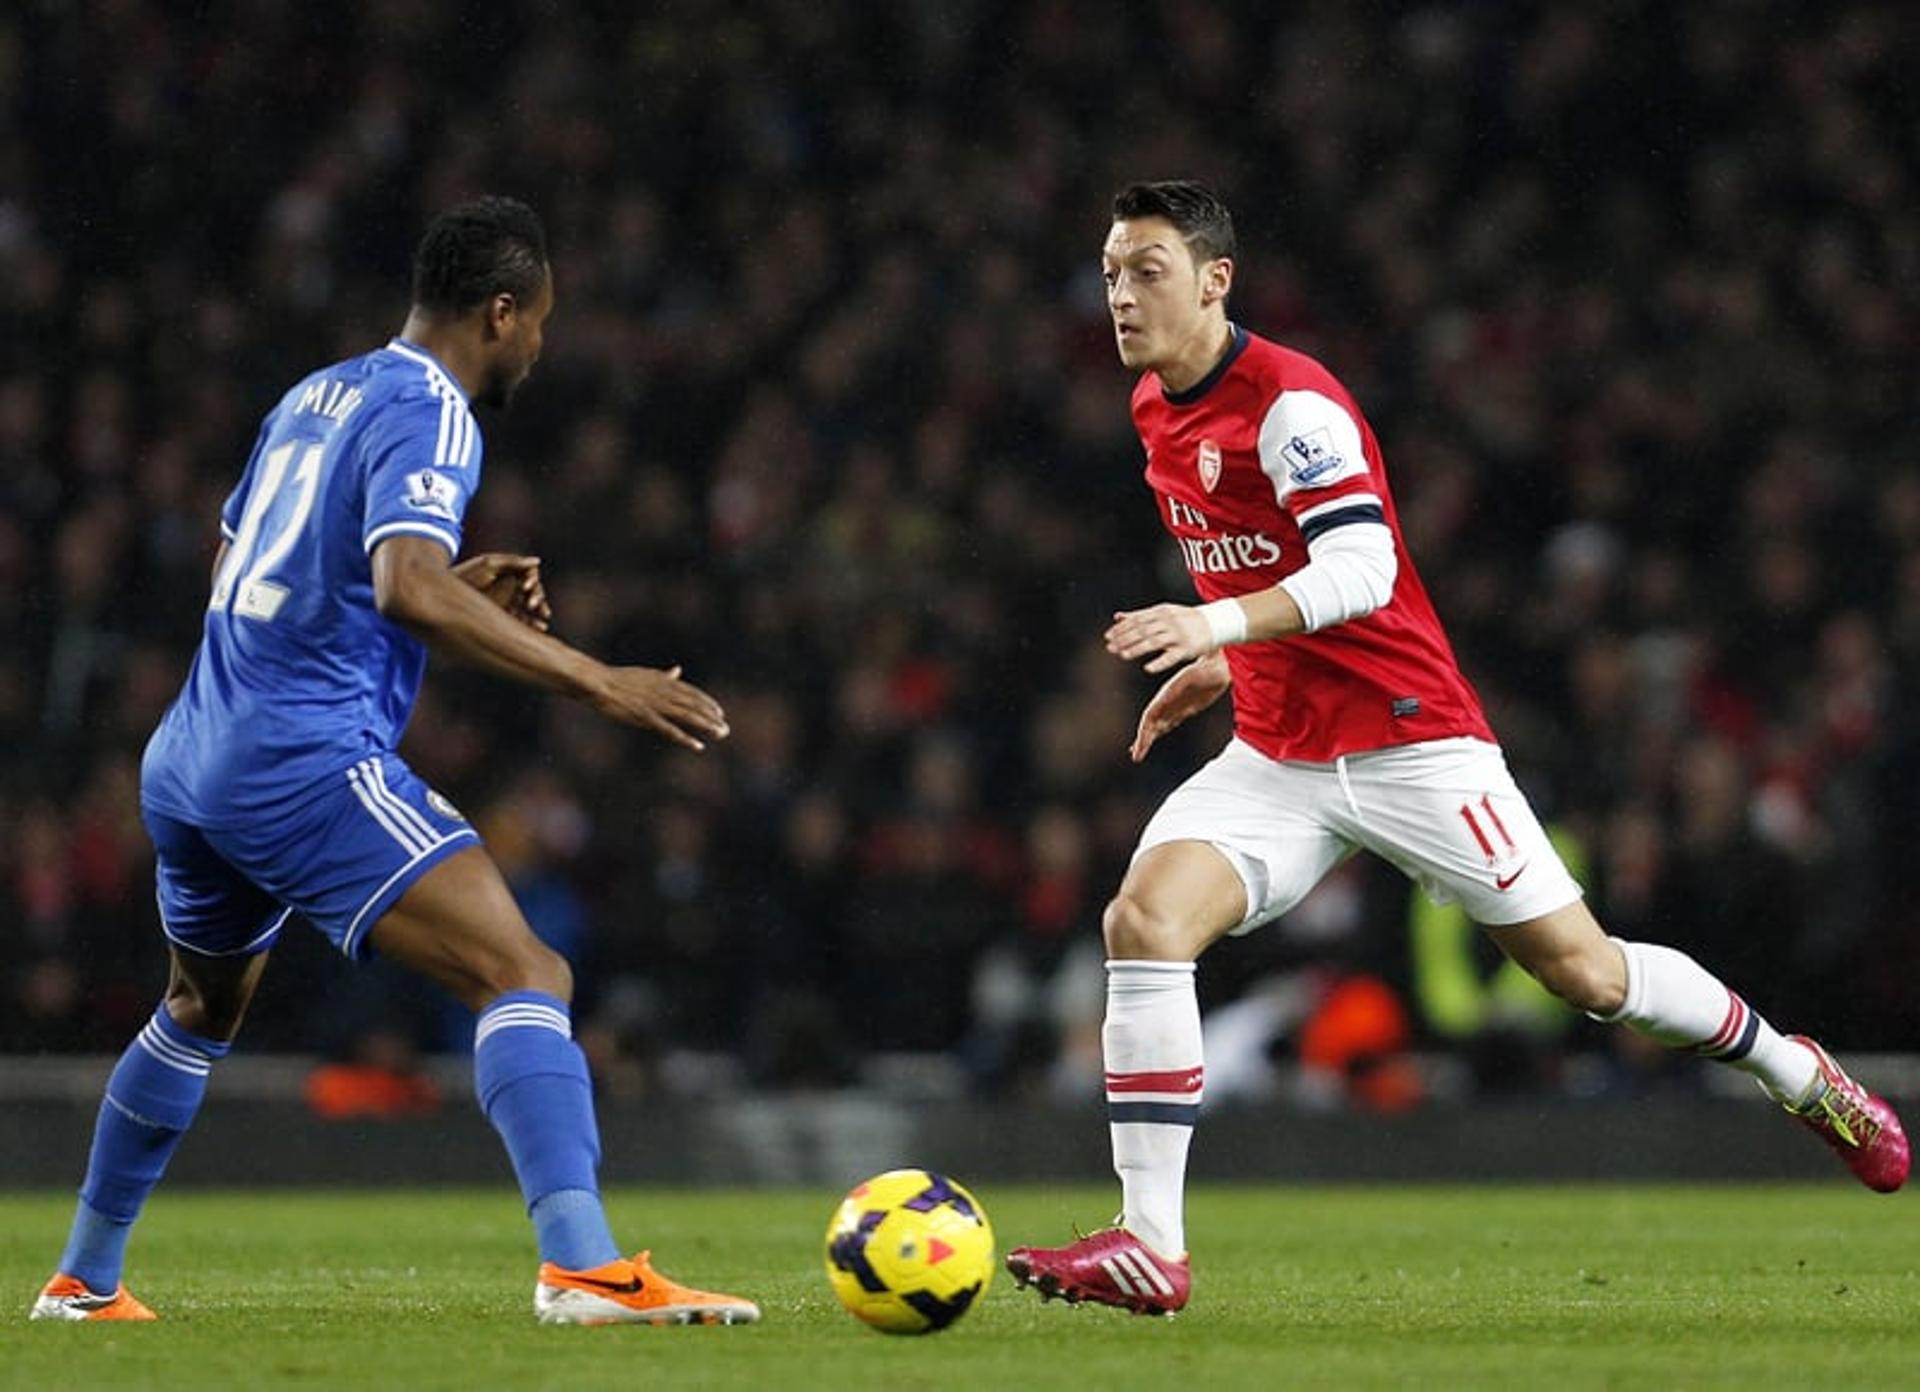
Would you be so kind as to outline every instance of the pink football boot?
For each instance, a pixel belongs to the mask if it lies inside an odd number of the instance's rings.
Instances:
[[[1864,1185],[1878,1192],[1889,1193],[1899,1189],[1909,1176],[1910,1147],[1897,1114],[1885,1100],[1870,1093],[1848,1076],[1821,1046],[1806,1036],[1796,1035],[1789,1038],[1812,1051],[1820,1073],[1809,1099],[1789,1109],[1803,1125],[1820,1136]]]
[[[1057,1249],[1016,1248],[1009,1252],[1005,1263],[1019,1286],[1035,1285],[1045,1300],[1059,1296],[1071,1304],[1089,1301],[1150,1315],[1172,1314],[1187,1305],[1191,1286],[1190,1261],[1184,1257],[1175,1261],[1154,1253],[1125,1228],[1109,1228]]]

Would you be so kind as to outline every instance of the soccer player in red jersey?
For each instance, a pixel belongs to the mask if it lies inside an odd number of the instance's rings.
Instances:
[[[1178,181],[1132,185],[1118,195],[1101,260],[1120,358],[1140,374],[1131,414],[1146,452],[1146,480],[1203,601],[1118,612],[1104,638],[1109,653],[1170,676],[1144,709],[1130,753],[1139,762],[1159,737],[1232,691],[1235,735],[1225,750],[1177,789],[1154,815],[1104,920],[1109,998],[1103,1036],[1111,1143],[1125,1201],[1119,1225],[1058,1249],[1014,1248],[1007,1261],[1016,1279],[1043,1292],[1155,1314],[1182,1309],[1191,1289],[1182,1215],[1186,1157],[1204,1086],[1194,961],[1215,940],[1255,929],[1295,906],[1333,866],[1360,847],[1381,855],[1441,900],[1457,900],[1507,954],[1573,1007],[1742,1070],[1831,1146],[1870,1189],[1896,1190],[1909,1173],[1909,1146],[1893,1109],[1852,1081],[1812,1039],[1782,1035],[1702,966],[1676,949],[1610,937],[1599,927],[1513,778],[1406,551],[1379,446],[1356,403],[1322,364],[1234,325],[1225,312],[1236,266],[1231,214],[1210,189]]]

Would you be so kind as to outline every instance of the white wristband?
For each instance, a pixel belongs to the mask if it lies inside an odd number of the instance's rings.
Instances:
[[[1248,631],[1247,611],[1237,599],[1228,598],[1201,605],[1197,611],[1207,623],[1215,650],[1245,641]]]

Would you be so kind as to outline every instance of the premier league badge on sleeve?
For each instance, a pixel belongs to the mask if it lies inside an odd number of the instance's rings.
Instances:
[[[1215,490],[1222,472],[1222,457],[1219,445],[1213,439],[1203,439],[1198,446],[1197,470],[1204,489],[1209,494]]]
[[[1311,485],[1342,469],[1346,461],[1336,447],[1328,430],[1320,428],[1290,438],[1282,451],[1288,462],[1291,476],[1295,483],[1304,486]]]
[[[450,521],[457,520],[458,487],[450,478],[431,469],[424,469],[406,476],[406,502],[412,508]]]

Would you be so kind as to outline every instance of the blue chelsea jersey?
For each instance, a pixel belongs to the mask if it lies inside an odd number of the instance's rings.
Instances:
[[[142,800],[167,815],[202,826],[235,825],[299,797],[369,755],[392,750],[406,727],[423,676],[426,648],[375,607],[370,556],[382,539],[404,533],[432,538],[458,556],[465,509],[479,480],[483,450],[477,424],[461,386],[426,351],[396,339],[384,348],[321,370],[296,385],[266,418],[244,474],[222,511],[227,553],[213,584],[202,639],[183,689],[148,744],[142,771]]]

